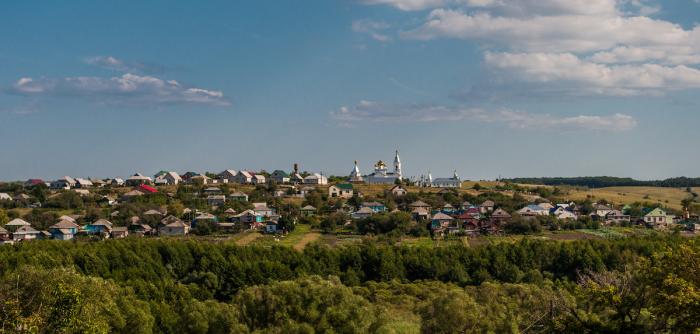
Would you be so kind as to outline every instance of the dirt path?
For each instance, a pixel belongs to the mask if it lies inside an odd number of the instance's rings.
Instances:
[[[240,246],[244,246],[247,245],[263,235],[257,232],[251,232],[253,233],[248,233],[247,235],[236,241],[235,240],[236,245]]]
[[[293,246],[294,249],[298,251],[302,251],[307,245],[317,240],[321,235],[320,233],[314,232],[310,232],[312,233],[307,233],[298,243]]]

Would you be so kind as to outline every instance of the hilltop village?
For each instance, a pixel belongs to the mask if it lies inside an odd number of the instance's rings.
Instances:
[[[150,177],[137,172],[127,178],[100,179],[65,177],[50,181],[31,179],[24,182],[9,182],[0,184],[0,243],[14,243],[37,239],[72,240],[156,236],[160,237],[238,233],[254,231],[284,236],[301,224],[328,234],[343,234],[430,237],[434,239],[512,234],[526,234],[567,229],[598,229],[605,226],[631,226],[671,231],[677,230],[693,232],[700,230],[697,215],[664,207],[661,203],[611,203],[602,198],[571,201],[556,187],[531,186],[502,182],[480,183],[461,180],[456,171],[451,177],[433,178],[430,172],[419,177],[404,178],[398,150],[391,169],[381,160],[376,163],[372,172],[363,176],[356,161],[348,176],[326,176],[321,173],[301,172],[295,163],[291,172],[280,170],[271,172],[228,169],[218,173],[208,173],[161,171]]]

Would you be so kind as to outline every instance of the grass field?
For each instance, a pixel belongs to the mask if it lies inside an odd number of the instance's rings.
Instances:
[[[600,199],[604,199],[615,204],[626,204],[636,202],[647,202],[660,203],[672,209],[681,210],[681,200],[689,196],[685,189],[676,188],[654,187],[611,187],[594,189],[561,187],[567,194],[562,198],[572,200],[582,200],[590,196],[592,200]]]

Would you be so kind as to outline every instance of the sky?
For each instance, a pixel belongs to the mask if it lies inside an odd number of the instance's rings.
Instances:
[[[463,179],[480,180],[501,177],[610,175],[649,179],[700,175],[698,95],[700,91],[700,0],[354,0],[148,1],[23,1],[0,3],[0,179],[128,176],[136,172],[152,175],[158,171],[291,170],[293,162],[306,171],[347,176],[357,159],[362,173],[370,173],[376,160],[393,161],[394,150],[400,150],[404,175],[415,176],[431,171],[434,177],[446,177],[456,170]]]

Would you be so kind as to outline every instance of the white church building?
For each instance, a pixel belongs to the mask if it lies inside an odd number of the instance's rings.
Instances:
[[[363,176],[361,175],[356,161],[353,170],[350,175],[348,181],[356,183],[363,182],[369,184],[394,184],[397,180],[401,180],[403,175],[398,150],[397,150],[395,155],[393,167],[394,167],[392,172],[390,172],[388,166],[381,160],[375,164],[373,173]]]

